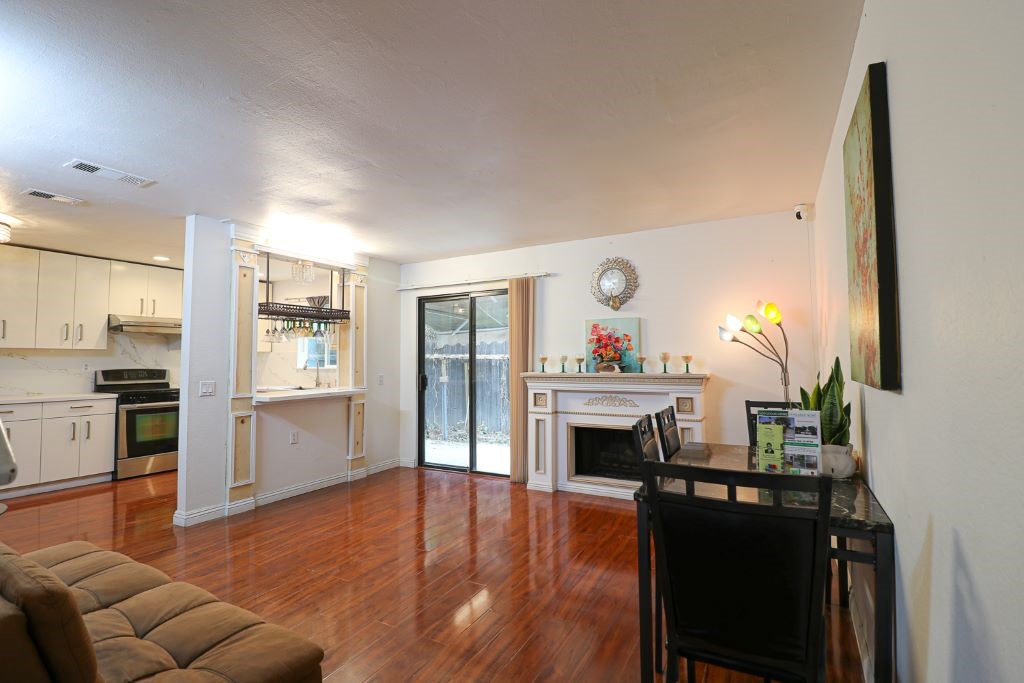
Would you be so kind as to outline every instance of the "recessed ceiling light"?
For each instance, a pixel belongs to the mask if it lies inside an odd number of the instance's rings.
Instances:
[[[164,262],[171,261],[170,257],[159,255],[153,257],[154,262],[155,261]]]

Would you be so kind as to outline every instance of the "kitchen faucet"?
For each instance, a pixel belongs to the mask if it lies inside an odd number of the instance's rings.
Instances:
[[[321,388],[321,380],[319,370],[319,364],[315,359],[314,362],[316,371],[315,382],[315,388]],[[306,365],[306,369],[308,369],[309,360],[307,360]]]

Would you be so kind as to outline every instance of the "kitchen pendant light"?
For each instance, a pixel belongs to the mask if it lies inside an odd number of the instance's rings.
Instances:
[[[314,282],[315,276],[312,262],[300,261],[292,263],[292,279],[296,282],[302,284],[310,284]]]
[[[9,243],[12,239],[12,233],[11,226],[6,223],[0,223],[0,243]]]

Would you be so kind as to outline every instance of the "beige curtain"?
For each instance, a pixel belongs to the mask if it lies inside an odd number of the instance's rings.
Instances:
[[[528,455],[527,448],[528,410],[526,385],[520,374],[531,370],[533,354],[535,291],[535,282],[533,277],[513,278],[508,282],[510,378],[510,413],[511,435],[510,444],[511,458],[510,481],[524,483],[528,477]]]

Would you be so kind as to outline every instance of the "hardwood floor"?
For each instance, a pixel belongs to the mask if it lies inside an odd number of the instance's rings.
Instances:
[[[639,679],[634,508],[630,502],[578,495],[537,493],[495,478],[399,467],[351,484],[337,486],[185,530],[170,525],[176,494],[174,473],[7,501],[11,510],[0,519],[0,540],[23,552],[74,539],[84,539],[129,555],[311,638],[326,650],[323,670],[328,681],[551,680],[627,681]],[[848,613],[833,606],[829,619],[829,681],[862,681]],[[711,683],[761,680],[712,667],[699,666],[697,679]]]

